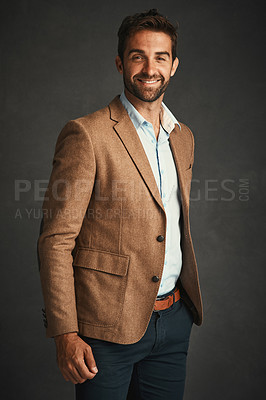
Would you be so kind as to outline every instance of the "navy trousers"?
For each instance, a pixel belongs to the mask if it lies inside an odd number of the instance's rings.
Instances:
[[[81,338],[91,346],[99,373],[92,380],[88,380],[81,384],[76,384],[76,400],[177,400],[183,400],[186,372],[186,361],[193,318],[191,313],[183,301],[179,300],[166,310],[160,311],[154,311],[145,334],[137,343],[125,345],[84,337]]]

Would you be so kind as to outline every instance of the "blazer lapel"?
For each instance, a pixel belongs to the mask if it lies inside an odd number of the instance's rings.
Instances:
[[[188,207],[187,200],[185,195],[186,193],[185,187],[186,183],[186,180],[184,174],[184,165],[186,165],[186,160],[184,159],[183,148],[184,144],[181,131],[180,130],[178,126],[176,125],[174,129],[171,133],[169,137],[170,147],[173,155],[177,170],[181,196],[182,202],[182,207],[184,212]]]
[[[115,130],[119,136],[128,152],[128,153],[135,165],[146,184],[152,195],[161,208],[164,210],[163,204],[150,164],[138,135],[134,126],[127,112],[120,101],[119,96],[118,96],[109,104],[110,114],[110,118],[117,123],[113,126]]]

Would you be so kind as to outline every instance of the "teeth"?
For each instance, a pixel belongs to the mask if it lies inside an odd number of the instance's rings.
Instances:
[[[158,81],[156,80],[151,81],[145,80],[141,80],[142,82],[147,83],[154,83]]]

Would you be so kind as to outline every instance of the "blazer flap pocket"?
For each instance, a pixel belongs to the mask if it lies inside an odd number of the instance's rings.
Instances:
[[[75,266],[91,269],[107,273],[122,276],[126,276],[129,263],[129,256],[98,250],[86,248],[79,248],[76,254],[73,264]]]

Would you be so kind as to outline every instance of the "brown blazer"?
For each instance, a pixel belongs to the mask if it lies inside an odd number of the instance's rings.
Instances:
[[[136,343],[144,334],[153,310],[160,282],[153,282],[153,276],[162,277],[165,249],[165,241],[158,241],[157,236],[166,236],[166,217],[162,201],[147,157],[134,127],[118,96],[107,107],[94,113],[67,123],[58,137],[53,163],[53,168],[43,206],[44,220],[43,230],[38,242],[38,248],[40,260],[40,272],[47,319],[47,336],[52,337],[64,333],[76,331],[86,336],[123,344]],[[202,306],[196,262],[189,227],[189,199],[194,151],[194,142],[192,132],[182,123],[181,131],[177,125],[170,135],[170,143],[177,169],[182,200],[182,243],[183,261],[180,279],[182,296],[194,313],[194,322],[199,326],[202,322]]]

